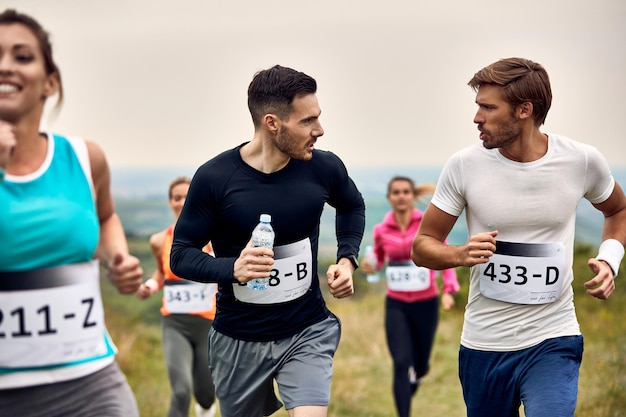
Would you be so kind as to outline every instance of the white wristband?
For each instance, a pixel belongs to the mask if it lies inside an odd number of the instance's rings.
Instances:
[[[608,239],[604,241],[600,246],[598,254],[596,257],[597,260],[601,260],[607,262],[611,268],[615,278],[618,274],[618,270],[625,251],[624,247],[618,240],[614,239]]]

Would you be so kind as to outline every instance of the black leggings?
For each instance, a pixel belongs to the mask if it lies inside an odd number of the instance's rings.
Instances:
[[[410,382],[409,377],[409,370],[412,366],[418,380],[428,373],[430,354],[434,341],[439,315],[439,298],[435,297],[431,299],[412,303],[407,303],[388,298],[386,300],[386,309],[385,324],[388,347],[393,361],[393,391],[397,410],[399,417],[408,417],[410,413],[411,398],[415,392],[417,385]]]

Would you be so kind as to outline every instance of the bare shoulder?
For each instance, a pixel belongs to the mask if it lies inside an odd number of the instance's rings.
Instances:
[[[93,141],[89,140],[85,140],[86,146],[88,151],[91,168],[92,177],[97,190],[102,186],[108,187],[110,175],[108,164],[104,151],[100,145]]]
[[[155,233],[151,235],[149,240],[150,246],[153,252],[160,252],[163,245],[163,243],[165,239],[166,230],[162,230],[162,231]]]
[[[91,163],[93,168],[97,168],[103,165],[107,166],[106,165],[106,157],[104,151],[101,146],[97,143],[91,140],[85,140],[86,145]]]

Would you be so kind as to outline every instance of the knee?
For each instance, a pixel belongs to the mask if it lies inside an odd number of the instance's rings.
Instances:
[[[172,400],[179,404],[188,404],[191,399],[191,387],[186,384],[178,383],[172,385],[171,390]]]

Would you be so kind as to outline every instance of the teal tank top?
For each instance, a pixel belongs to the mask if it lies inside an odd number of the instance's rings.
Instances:
[[[36,172],[23,176],[8,175],[0,185],[0,271],[20,271],[57,266],[90,261],[93,257],[99,240],[99,222],[95,205],[89,158],[85,142],[81,139],[49,134],[46,160]]]

